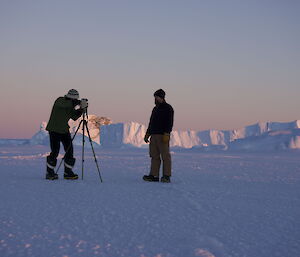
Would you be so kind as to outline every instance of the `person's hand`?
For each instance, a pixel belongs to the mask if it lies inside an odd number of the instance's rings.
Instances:
[[[146,133],[146,134],[144,138],[145,143],[149,143],[149,140],[150,134]]]
[[[162,139],[162,140],[164,144],[168,144],[170,140],[170,134],[168,133],[164,133]]]

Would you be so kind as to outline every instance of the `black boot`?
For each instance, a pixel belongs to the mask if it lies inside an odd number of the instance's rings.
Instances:
[[[78,179],[78,175],[73,172],[72,169],[71,169],[67,167],[65,167],[64,175],[64,179],[74,180]]]
[[[54,180],[58,179],[58,174],[55,173],[54,170],[47,168],[46,177],[47,180]]]
[[[161,182],[166,183],[170,183],[171,181],[170,180],[170,176],[165,176],[165,174],[162,178],[161,176]]]
[[[143,180],[150,182],[159,182],[159,177],[155,177],[152,175],[144,175],[143,178]]]
[[[78,179],[78,175],[73,172],[72,169],[74,166],[75,162],[75,158],[71,157],[73,158],[67,158],[66,157],[65,162],[64,179],[74,180]]]
[[[54,180],[58,179],[58,175],[59,174],[55,173],[54,169],[56,165],[57,161],[55,158],[54,160],[49,157],[51,156],[48,156],[47,159],[47,166],[46,179],[50,180]]]

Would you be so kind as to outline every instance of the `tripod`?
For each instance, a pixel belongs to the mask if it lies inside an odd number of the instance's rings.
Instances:
[[[57,174],[59,170],[61,165],[65,158],[67,153],[68,153],[72,146],[72,143],[75,137],[81,126],[82,124],[82,179],[83,181],[84,171],[84,154],[85,136],[85,129],[87,132],[88,136],[92,150],[94,157],[94,158],[101,183],[103,182],[100,172],[100,171],[97,159],[95,153],[92,141],[89,130],[87,125],[88,123],[88,118],[87,107],[82,114],[82,119],[79,124],[71,140],[71,144],[70,145],[66,151],[64,156],[61,161],[57,169],[56,174]]]

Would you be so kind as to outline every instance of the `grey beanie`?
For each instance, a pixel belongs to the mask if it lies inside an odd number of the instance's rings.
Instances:
[[[67,94],[68,95],[64,95],[67,97],[71,99],[79,99],[79,94],[77,90],[75,89],[70,89]]]

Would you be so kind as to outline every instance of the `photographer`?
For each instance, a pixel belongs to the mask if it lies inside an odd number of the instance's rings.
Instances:
[[[50,118],[48,123],[46,129],[49,132],[50,140],[51,153],[47,157],[47,166],[46,179],[53,180],[58,179],[58,175],[56,174],[54,170],[57,163],[57,158],[59,153],[60,147],[60,141],[63,145],[64,149],[66,152],[64,160],[64,179],[78,179],[78,175],[72,171],[75,163],[75,159],[73,156],[73,146],[69,129],[68,121],[71,119],[75,121],[81,116],[88,106],[87,99],[77,100],[79,99],[79,95],[78,90],[72,89],[63,97],[57,98],[53,106]],[[75,109],[76,105],[81,107],[79,109]]]

